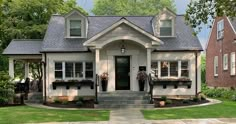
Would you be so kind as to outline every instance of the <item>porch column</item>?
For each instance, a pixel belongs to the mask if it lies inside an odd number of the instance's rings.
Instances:
[[[25,79],[29,77],[29,62],[27,61],[26,60],[24,65],[25,67]]]
[[[95,53],[95,55],[96,59],[95,57],[96,67],[96,74],[100,75],[99,74],[99,65],[100,61],[99,63],[100,59],[100,50],[96,48]]]
[[[14,78],[14,59],[13,58],[9,58],[9,76],[12,78]]]
[[[151,73],[151,48],[147,48],[147,64],[146,71],[148,75]],[[149,91],[149,84],[147,83],[146,82],[147,86],[147,91]]]

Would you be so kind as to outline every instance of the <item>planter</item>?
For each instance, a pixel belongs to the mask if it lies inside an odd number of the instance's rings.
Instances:
[[[164,89],[168,86],[174,86],[175,89],[179,87],[177,86],[187,86],[188,89],[191,88],[192,82],[190,79],[186,78],[168,79],[170,78],[165,79],[166,78],[162,79],[157,79],[153,80],[154,85],[162,85]]]
[[[102,86],[102,91],[107,91],[107,87],[108,81],[106,80],[101,80]]]
[[[143,80],[139,80],[139,91],[144,91],[144,89],[145,81]]]
[[[164,107],[165,105],[165,101],[160,101],[159,103],[160,107]]]

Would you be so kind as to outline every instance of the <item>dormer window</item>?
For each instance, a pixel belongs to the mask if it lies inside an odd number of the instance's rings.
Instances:
[[[82,36],[81,25],[81,20],[70,20],[70,36],[73,37],[81,37]]]
[[[222,39],[224,35],[224,20],[223,19],[218,22],[217,23],[217,39]]]
[[[172,20],[160,20],[160,36],[172,36]]]

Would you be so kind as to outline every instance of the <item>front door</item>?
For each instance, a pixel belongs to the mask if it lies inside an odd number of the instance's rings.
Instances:
[[[115,72],[116,86],[116,90],[130,90],[130,57],[128,56],[119,56],[115,57]]]

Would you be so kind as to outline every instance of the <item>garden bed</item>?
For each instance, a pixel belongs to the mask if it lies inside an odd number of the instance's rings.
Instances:
[[[61,102],[63,103],[54,103],[56,102],[51,103],[47,103],[46,105],[51,107],[66,108],[94,108],[94,100],[92,99],[90,100],[84,100],[82,105],[78,105],[77,102],[78,101],[69,101],[65,103]]]
[[[169,99],[166,101],[171,101],[171,103],[165,102],[165,106],[160,106],[159,102],[162,100],[159,98],[155,98],[154,100],[154,104],[156,108],[161,107],[161,108],[170,107],[177,107],[186,106],[197,105],[207,103],[211,101],[205,100],[200,100],[196,101],[188,99],[187,100],[179,99]]]
[[[1,105],[0,103],[0,107],[9,107],[20,106],[24,106],[26,104],[5,104]]]

